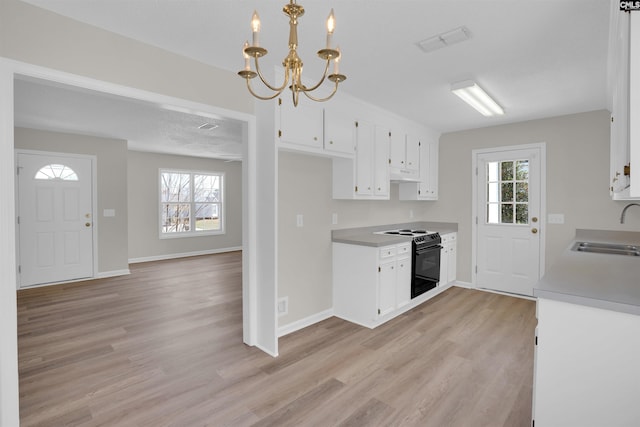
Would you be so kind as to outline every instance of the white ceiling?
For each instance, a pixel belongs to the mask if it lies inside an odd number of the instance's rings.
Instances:
[[[424,124],[437,131],[448,132],[606,108],[606,82],[608,35],[610,2],[605,0],[334,0],[300,0],[306,11],[299,24],[300,54],[305,64],[304,75],[313,81],[320,72],[320,61],[314,53],[325,44],[324,23],[330,9],[334,7],[337,23],[334,39],[342,51],[341,71],[349,77],[340,90]],[[261,45],[269,49],[263,67],[278,65],[286,54],[288,22],[281,10],[287,0],[55,0],[26,0],[33,4],[90,24],[232,71],[238,71],[242,66],[241,45],[251,36],[249,23],[253,9],[258,9],[262,22]],[[450,84],[467,79],[474,79],[504,107],[506,114],[498,118],[485,118],[450,93]],[[471,39],[427,54],[416,46],[417,42],[464,25],[471,33]]]

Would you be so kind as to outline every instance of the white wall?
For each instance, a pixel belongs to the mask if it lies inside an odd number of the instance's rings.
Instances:
[[[242,162],[226,162],[221,160],[131,151],[128,154],[128,178],[129,232],[128,247],[129,259],[136,260],[148,258],[160,258],[174,254],[204,253],[230,249],[239,249],[242,245]],[[225,173],[224,204],[225,234],[182,238],[159,239],[159,190],[158,175],[161,168]]]

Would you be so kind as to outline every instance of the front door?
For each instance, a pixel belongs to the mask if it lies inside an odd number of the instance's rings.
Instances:
[[[543,146],[527,147],[528,148],[475,152],[477,169],[476,182],[476,234],[476,287],[529,296],[533,296],[533,287],[540,277],[541,253],[541,189],[541,175],[543,156]]]
[[[92,158],[20,152],[17,157],[18,173],[18,186],[19,282],[21,288],[35,285],[73,280],[93,276],[93,208],[92,196],[93,181]]]

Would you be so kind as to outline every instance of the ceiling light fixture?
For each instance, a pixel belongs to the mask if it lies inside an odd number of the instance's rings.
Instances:
[[[339,48],[332,49],[332,37],[335,27],[335,18],[332,8],[327,21],[327,47],[316,52],[321,59],[326,61],[325,71],[318,83],[310,87],[305,86],[302,82],[302,75],[303,63],[297,52],[298,43],[297,32],[298,18],[304,14],[304,8],[300,5],[296,4],[296,0],[290,0],[289,4],[283,6],[283,11],[289,18],[290,29],[289,36],[289,53],[282,62],[285,69],[284,83],[279,87],[273,86],[267,82],[260,71],[258,58],[267,55],[267,50],[259,45],[258,37],[260,29],[260,22],[257,12],[254,11],[251,22],[253,36],[251,45],[246,41],[243,47],[243,55],[245,62],[245,68],[237,73],[245,79],[250,93],[255,97],[262,100],[272,99],[280,95],[290,82],[290,88],[292,92],[294,106],[298,106],[299,95],[302,91],[310,100],[321,102],[329,100],[336,93],[339,83],[346,80],[346,76],[339,73],[339,63],[341,56]],[[333,90],[326,98],[317,98],[309,94],[321,86],[325,79],[335,83]],[[261,96],[255,93],[251,86],[250,80],[258,76],[265,86],[275,93],[270,96]],[[327,75],[332,59],[334,63],[333,73]],[[254,57],[255,71],[251,70],[250,57]]]
[[[451,91],[483,115],[488,117],[496,115],[503,115],[504,111],[502,107],[495,102],[478,84],[470,80],[469,80],[456,83],[451,86]]]
[[[447,47],[460,42],[467,40],[471,37],[471,33],[465,26],[441,33],[416,43],[418,47],[426,53],[434,51],[441,48]]]

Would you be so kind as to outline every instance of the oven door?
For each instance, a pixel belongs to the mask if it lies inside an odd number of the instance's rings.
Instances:
[[[412,277],[411,298],[414,298],[436,287],[440,278],[440,263],[442,246],[418,247],[414,244],[414,256],[412,266],[413,273]]]

